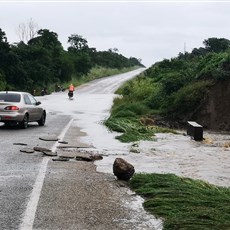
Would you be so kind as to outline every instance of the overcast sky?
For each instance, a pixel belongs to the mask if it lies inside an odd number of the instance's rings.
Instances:
[[[134,57],[142,59],[142,63],[148,67],[158,61],[175,57],[181,52],[187,51],[191,52],[193,48],[198,48],[203,46],[203,41],[208,38],[213,37],[230,39],[230,1],[184,1],[178,2],[172,1],[138,1],[84,1],[80,2],[74,1],[48,1],[44,2],[38,1],[0,1],[0,28],[5,32],[9,43],[19,42],[19,38],[16,32],[20,23],[27,24],[30,19],[37,23],[40,29],[48,29],[58,34],[58,38],[65,49],[69,46],[67,42],[69,36],[76,34],[83,36],[88,42],[89,47],[95,47],[98,51],[113,48],[117,48],[121,54],[127,57]]]

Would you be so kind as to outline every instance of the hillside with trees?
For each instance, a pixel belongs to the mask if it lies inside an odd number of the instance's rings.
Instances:
[[[115,103],[112,109],[112,113],[110,117],[106,122],[107,126],[114,130],[122,132],[125,136],[131,126],[130,121],[134,124],[139,127],[139,133],[140,139],[150,131],[143,127],[148,126],[160,125],[170,128],[178,128],[185,127],[187,121],[192,120],[196,121],[208,129],[226,131],[230,131],[230,123],[229,119],[230,109],[229,103],[230,93],[230,40],[223,38],[210,38],[203,41],[204,47],[194,48],[191,53],[179,53],[177,57],[161,61],[153,65],[135,79],[130,81],[116,92],[123,95],[122,99],[120,98],[115,99]],[[130,134],[134,131],[131,128]]]
[[[142,66],[141,61],[133,57],[127,58],[117,52],[116,48],[105,51],[98,51],[94,48],[89,47],[86,39],[77,34],[73,34],[67,38],[69,46],[66,51],[58,39],[58,34],[47,29],[40,29],[36,32],[31,30],[32,35],[25,41],[24,40],[26,30],[21,30],[21,40],[19,43],[9,44],[5,32],[0,28],[0,90],[12,90],[27,91],[31,92],[34,89],[39,90],[46,87],[47,88],[55,84],[63,84],[72,80],[73,79],[80,79],[91,71],[92,68],[108,68],[121,70],[124,68],[128,68],[136,66]]]

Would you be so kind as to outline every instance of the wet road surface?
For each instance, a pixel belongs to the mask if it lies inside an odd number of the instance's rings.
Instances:
[[[51,133],[55,135],[59,135],[63,128],[69,121],[71,118],[68,116],[62,116],[58,117],[52,116],[48,116],[47,122],[49,126],[40,127],[35,123],[31,123],[29,128],[25,130],[19,129],[15,127],[10,128],[2,126],[0,128],[1,145],[0,152],[0,229],[5,230],[10,230],[19,229],[27,203],[33,189],[43,158],[42,154],[38,152],[32,154],[21,152],[19,151],[26,147],[32,148],[38,145],[48,148],[52,147],[54,143],[52,142],[46,142],[39,140],[39,136]],[[18,145],[14,145],[14,143],[22,143],[28,146]],[[62,126],[58,123],[62,123]]]

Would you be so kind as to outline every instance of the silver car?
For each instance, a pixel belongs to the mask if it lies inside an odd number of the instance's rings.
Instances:
[[[17,124],[22,128],[26,129],[28,127],[28,123],[31,122],[38,122],[39,126],[44,126],[46,119],[46,111],[40,106],[41,102],[37,101],[32,95],[26,92],[6,91],[0,91],[0,122],[4,122],[5,124],[6,125]]]

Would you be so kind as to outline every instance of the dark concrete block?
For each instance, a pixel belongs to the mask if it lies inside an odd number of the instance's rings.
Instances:
[[[203,126],[202,126],[197,123],[193,121],[188,121],[187,130],[187,135],[191,136],[195,141],[202,141],[203,139]]]

